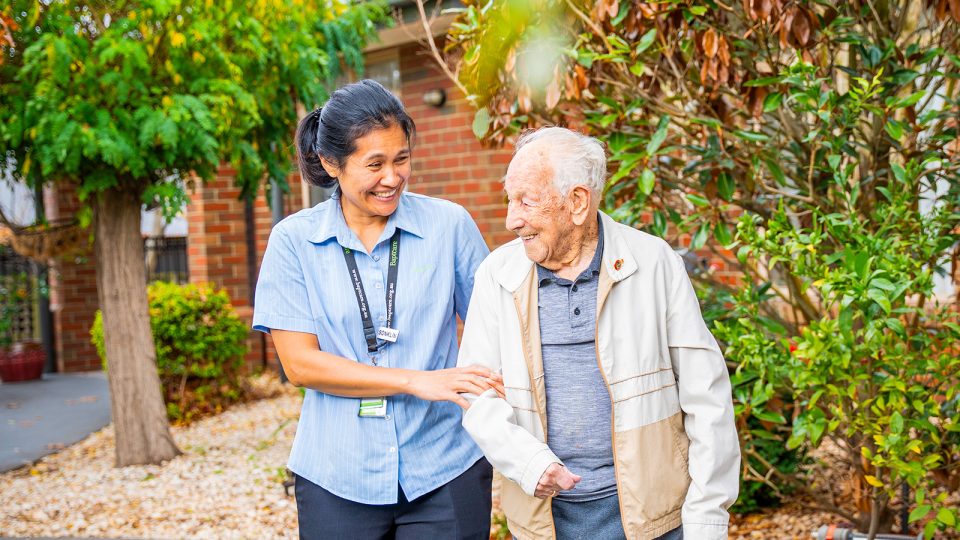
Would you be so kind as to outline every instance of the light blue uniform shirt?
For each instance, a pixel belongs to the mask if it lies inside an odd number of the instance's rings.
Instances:
[[[454,203],[405,192],[371,254],[347,226],[337,197],[288,217],[273,227],[261,267],[256,291],[253,328],[265,332],[276,329],[316,334],[321,350],[371,365],[358,305],[341,246],[354,250],[375,328],[385,324],[386,308],[385,290],[391,237],[397,229],[401,230],[393,328],[399,331],[399,339],[376,352],[377,365],[427,371],[457,366],[457,316],[465,320],[474,282],[474,272],[489,251],[468,212]],[[455,403],[426,401],[407,394],[387,397],[386,417],[358,417],[360,398],[337,397],[307,388],[288,465],[290,470],[340,497],[365,504],[390,504],[398,501],[398,483],[410,501],[437,488],[460,475],[480,458],[482,454],[461,426],[461,410]]]

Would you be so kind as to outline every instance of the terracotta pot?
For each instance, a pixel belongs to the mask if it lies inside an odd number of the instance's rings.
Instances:
[[[42,375],[46,359],[46,355],[40,343],[27,342],[25,343],[15,343],[12,347],[0,350],[0,378],[4,383],[24,381],[39,379]]]

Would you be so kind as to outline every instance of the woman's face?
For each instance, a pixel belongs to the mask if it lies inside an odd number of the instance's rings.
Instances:
[[[376,129],[356,140],[356,149],[345,161],[342,168],[322,158],[322,164],[329,174],[337,178],[341,192],[341,203],[345,217],[369,218],[374,217],[388,217],[396,210],[402,193],[411,174],[411,153],[408,140],[402,128],[395,124],[385,129]]]

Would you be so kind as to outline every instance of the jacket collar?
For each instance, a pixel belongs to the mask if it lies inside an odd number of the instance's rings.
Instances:
[[[602,264],[605,268],[607,273],[614,282],[622,281],[638,270],[638,263],[629,249],[627,241],[623,236],[625,226],[616,222],[603,212],[599,212],[603,231],[603,243]],[[517,291],[530,273],[535,271],[535,264],[527,258],[520,239],[515,239],[502,247],[509,252],[504,263],[496,273],[496,280],[507,290],[512,293]]]
[[[326,204],[330,205],[325,212],[321,212],[316,224],[315,232],[310,236],[309,241],[316,244],[321,244],[335,237],[341,246],[357,250],[365,251],[354,233],[350,230],[345,221],[340,203],[340,195],[339,187]],[[380,241],[391,237],[398,228],[423,239],[423,226],[419,217],[411,206],[410,197],[407,193],[403,191],[396,211],[389,217],[385,228],[381,236]]]

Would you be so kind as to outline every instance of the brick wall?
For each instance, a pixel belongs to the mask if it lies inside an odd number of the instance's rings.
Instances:
[[[55,261],[50,271],[50,305],[54,320],[54,345],[58,372],[97,370],[102,367],[94,346],[90,342],[90,331],[98,305],[95,258],[92,248],[85,255],[68,261],[60,260]],[[75,191],[63,184],[55,190],[45,190],[45,208],[48,219],[53,220],[72,217],[80,207]]]

